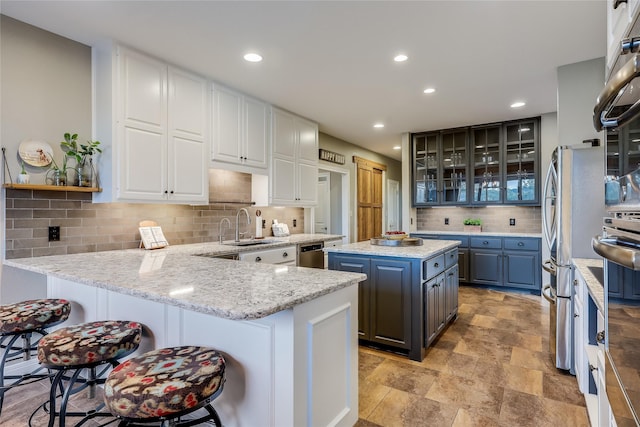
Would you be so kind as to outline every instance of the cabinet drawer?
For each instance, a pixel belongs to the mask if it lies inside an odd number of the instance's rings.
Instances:
[[[503,248],[502,247],[502,238],[498,237],[470,237],[470,247],[473,248],[499,249]]]
[[[445,254],[442,254],[424,261],[423,264],[423,280],[427,280],[434,277],[444,271],[445,267]]]
[[[458,263],[458,252],[457,248],[449,251],[448,250],[445,254],[445,268],[448,268]]]
[[[265,250],[239,253],[239,261],[258,262],[269,264],[294,263],[295,266],[297,252],[295,246],[291,246],[287,247]]]
[[[460,248],[468,248],[469,246],[469,238],[468,236],[458,235],[444,235],[439,237],[442,240],[447,240],[460,241],[461,243],[459,247]]]
[[[539,239],[525,238],[504,238],[504,248],[511,250],[522,250],[537,251],[539,248]]]

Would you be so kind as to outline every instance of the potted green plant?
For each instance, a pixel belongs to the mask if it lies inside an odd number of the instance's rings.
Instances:
[[[52,185],[59,186],[67,186],[67,169],[68,157],[65,153],[62,163],[62,167],[58,166],[53,157],[51,159],[52,162],[49,170],[46,175],[46,181]]]
[[[473,232],[481,232],[482,230],[482,223],[480,219],[470,218],[468,218],[463,221],[464,227],[464,231]]]
[[[30,175],[26,172],[24,161],[21,164],[21,171],[17,176],[17,183],[20,184],[28,184],[30,180]]]
[[[74,185],[88,187],[92,186],[94,173],[93,162],[93,155],[97,153],[103,153],[99,146],[101,141],[97,141],[88,140],[86,144],[79,144],[77,141],[78,134],[64,133],[64,141],[60,142],[61,147],[67,156],[75,158],[76,164],[74,169],[76,177]]]

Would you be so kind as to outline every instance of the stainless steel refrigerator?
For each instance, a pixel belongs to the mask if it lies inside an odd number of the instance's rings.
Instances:
[[[602,220],[606,214],[604,198],[604,152],[601,146],[594,147],[584,144],[580,146],[558,146],[554,151],[544,187],[542,212],[543,232],[551,258],[543,262],[543,269],[550,273],[550,282],[543,287],[543,295],[550,303],[550,349],[557,368],[574,372],[573,337],[573,271],[571,267],[571,258],[599,258],[593,251],[591,244],[592,236],[601,234]]]

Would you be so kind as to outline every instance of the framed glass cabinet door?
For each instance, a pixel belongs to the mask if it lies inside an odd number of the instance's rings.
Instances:
[[[439,133],[433,133],[431,134],[418,134],[413,136],[413,198],[414,206],[422,206],[435,205],[439,203],[438,192],[439,188],[438,167],[440,160],[438,147]]]
[[[500,162],[501,143],[500,139],[501,131],[501,125],[482,127],[472,129],[472,140],[471,140],[473,156],[473,172],[472,203],[484,205],[502,203],[502,184]]]
[[[534,120],[509,123],[505,124],[505,182],[506,186],[505,193],[505,203],[514,204],[530,204],[538,202],[538,184],[537,179],[539,175],[537,169],[539,156],[538,149],[538,123]]]
[[[442,133],[442,175],[443,193],[442,204],[468,204],[469,198],[467,189],[468,181],[468,150],[467,145],[468,134],[466,130],[456,130]]]

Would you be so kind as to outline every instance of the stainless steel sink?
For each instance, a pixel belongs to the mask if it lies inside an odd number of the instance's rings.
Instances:
[[[279,242],[276,240],[264,240],[250,239],[248,240],[242,240],[238,242],[233,241],[223,242],[223,245],[234,246],[248,246],[261,245]]]

